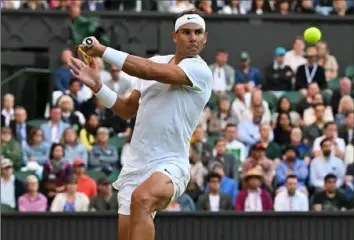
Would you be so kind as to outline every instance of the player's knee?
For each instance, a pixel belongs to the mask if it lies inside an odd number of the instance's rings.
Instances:
[[[156,202],[155,198],[150,195],[147,191],[141,189],[137,189],[133,192],[131,200],[131,206],[133,211],[141,211],[152,212],[155,207],[156,209],[157,200]]]

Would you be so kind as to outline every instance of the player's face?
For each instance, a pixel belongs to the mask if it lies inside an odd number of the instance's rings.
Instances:
[[[207,41],[207,34],[199,25],[195,24],[184,24],[178,31],[173,33],[173,39],[176,45],[176,48],[177,52],[187,57],[192,56],[199,55]]]

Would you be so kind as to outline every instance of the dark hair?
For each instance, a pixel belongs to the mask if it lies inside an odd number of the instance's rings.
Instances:
[[[289,110],[288,112],[292,111],[292,106],[290,101],[288,97],[284,96],[280,97],[277,103],[277,108],[276,112],[281,113],[281,102],[285,99],[287,100],[290,106],[289,105]]]
[[[316,109],[316,107],[321,106],[325,107],[325,104],[323,103],[317,103],[313,105],[313,109]]]
[[[70,87],[73,83],[78,82],[81,86],[81,83],[79,79],[75,78],[71,78],[70,83],[69,81],[69,85]]]
[[[326,175],[324,179],[325,183],[326,182],[331,179],[337,180],[337,176],[331,173],[330,173]]]
[[[218,53],[226,53],[228,52],[224,49],[219,49],[216,51],[218,55]]]
[[[354,114],[354,111],[350,111],[346,113],[345,116],[346,118],[350,116],[350,114]]]
[[[65,150],[64,146],[60,143],[53,143],[51,147],[50,152],[49,159],[53,159],[53,157],[54,149],[59,146],[63,149],[63,157],[65,156],[65,152],[64,150]]]
[[[40,128],[35,128],[37,127],[33,128],[30,131],[28,136],[27,137],[27,142],[29,146],[33,146],[34,142],[33,137],[34,139],[35,134],[36,135],[38,131],[41,131],[43,133],[42,129]]]
[[[230,123],[229,123],[225,126],[225,130],[230,127],[237,127],[236,124]]]
[[[335,122],[332,121],[330,122],[325,123],[324,128],[325,129],[326,129],[330,126],[332,125],[336,125]]]
[[[328,141],[332,141],[331,140],[330,138],[325,138],[320,142],[320,146],[323,147],[323,144]]]
[[[287,151],[291,150],[295,152],[296,156],[299,156],[299,153],[297,149],[294,145],[289,144],[289,145],[286,146],[283,150],[283,156]]]
[[[299,178],[295,175],[289,175],[286,177],[286,181],[289,179],[297,179]]]
[[[207,182],[210,182],[211,179],[216,178],[217,178],[220,182],[222,178],[219,174],[212,172],[208,174],[207,178]]]
[[[219,142],[224,141],[225,143],[225,139],[222,137],[220,137],[216,139],[214,143],[214,146],[216,146]]]

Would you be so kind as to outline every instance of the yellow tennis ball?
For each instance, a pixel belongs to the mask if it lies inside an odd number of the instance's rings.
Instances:
[[[311,44],[314,44],[321,40],[321,32],[318,28],[314,27],[309,27],[311,28],[306,29],[304,33],[304,37],[305,41]]]

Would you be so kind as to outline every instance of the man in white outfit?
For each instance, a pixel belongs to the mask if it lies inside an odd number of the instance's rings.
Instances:
[[[118,180],[112,185],[118,190],[119,212],[119,240],[153,240],[155,235],[153,220],[156,211],[166,208],[171,201],[177,199],[185,190],[190,178],[189,151],[189,143],[192,134],[197,125],[204,108],[210,97],[213,76],[207,64],[199,55],[207,41],[205,21],[199,14],[193,11],[183,13],[175,22],[175,28],[173,34],[173,40],[176,45],[176,55],[157,56],[147,59],[135,56],[103,46],[93,37],[85,38],[82,45],[86,50],[87,54],[94,57],[101,57],[107,62],[118,67],[129,75],[139,78],[135,88],[127,99],[123,99],[101,82],[94,60],[89,66],[77,59],[72,59],[71,68],[74,76],[82,80],[82,82],[92,89],[96,96],[102,100],[106,107],[110,108],[122,118],[128,119],[136,115],[136,124],[130,145],[132,157],[124,166]]]

